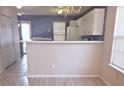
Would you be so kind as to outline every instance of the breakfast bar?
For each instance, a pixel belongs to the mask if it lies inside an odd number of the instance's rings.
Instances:
[[[27,54],[28,72],[28,77],[72,77],[89,76],[98,76],[101,62],[103,55],[103,51],[104,41],[27,41]]]

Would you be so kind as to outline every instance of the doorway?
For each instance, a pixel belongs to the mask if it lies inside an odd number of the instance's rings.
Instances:
[[[19,21],[18,25],[19,29],[20,43],[20,49],[21,57],[22,57],[27,54],[26,49],[26,41],[29,41],[31,37],[31,22],[29,21]]]

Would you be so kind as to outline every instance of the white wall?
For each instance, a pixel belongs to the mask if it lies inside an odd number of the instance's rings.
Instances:
[[[113,35],[115,24],[116,11],[116,7],[111,7],[113,6],[107,8],[107,17],[106,21],[105,36],[104,51],[104,57],[103,62],[101,66],[102,66],[101,69],[102,67],[101,71],[101,75],[106,81],[112,85],[124,85],[124,74],[123,74],[112,68],[107,65],[110,63],[111,56],[111,52],[112,46]]]
[[[3,72],[2,65],[2,52],[1,54],[2,50],[1,52],[1,45],[0,48],[0,73]],[[1,40],[0,39],[0,41],[1,41]]]
[[[11,64],[15,61],[17,61],[20,57],[19,42],[19,37],[17,23],[17,18],[16,9],[15,9],[11,7],[0,6],[0,72],[2,72],[7,66]]]
[[[11,17],[13,29],[15,42],[16,55],[16,59],[19,60],[20,58],[20,51],[19,38],[18,25],[17,17],[17,13],[16,8],[9,6],[8,7],[4,6],[0,6],[0,14],[3,15],[10,17]]]
[[[31,76],[42,76],[46,75],[69,76],[82,76],[86,75],[91,76],[99,75],[100,68],[100,64],[102,60],[103,50],[103,43],[82,43],[33,43],[29,42],[27,43],[28,63],[28,75]],[[46,42],[48,42],[47,40]],[[55,69],[54,67],[55,65]]]
[[[109,6],[111,7],[107,7],[107,16],[105,28],[105,43],[103,44],[61,44],[50,44],[28,43],[28,65],[29,67],[28,72],[29,70],[28,75],[35,75],[33,76],[42,75],[98,75],[100,74],[103,79],[112,85],[124,85],[124,74],[121,73],[107,65],[110,63],[111,55],[112,43],[113,39],[113,35],[115,24],[116,11],[116,7]],[[53,70],[52,68],[52,64],[55,64],[55,68]]]

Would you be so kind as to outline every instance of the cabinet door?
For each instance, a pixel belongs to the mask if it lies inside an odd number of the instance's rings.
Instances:
[[[85,26],[86,26],[85,22],[86,18],[85,17],[81,17],[78,23],[78,31],[80,36],[86,35],[85,34]],[[79,25],[79,23],[80,23],[80,24]]]
[[[83,22],[84,28],[84,35],[89,35],[90,31],[90,13],[89,13],[85,15],[84,18]]]
[[[93,19],[94,17],[93,30],[92,35],[103,35],[104,19],[104,15],[105,11],[104,9],[97,9],[93,10],[94,14],[93,17],[94,15]]]
[[[69,26],[77,26],[77,21],[76,20],[72,20],[69,22]]]
[[[93,19],[92,15],[93,17],[93,12],[92,11],[88,13],[87,16],[87,35],[92,35],[93,27]]]
[[[80,26],[81,25],[81,21],[82,21],[80,17],[77,21],[77,25]]]
[[[88,24],[89,18],[88,20],[88,16],[87,13],[84,17],[84,27],[85,35],[88,35]]]

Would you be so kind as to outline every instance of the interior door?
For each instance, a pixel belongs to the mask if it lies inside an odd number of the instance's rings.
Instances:
[[[20,41],[20,49],[21,57],[22,57],[27,54],[26,51],[26,41],[29,41],[31,37],[31,23],[27,21],[19,21],[18,24],[19,33]]]

